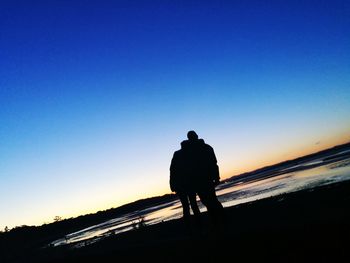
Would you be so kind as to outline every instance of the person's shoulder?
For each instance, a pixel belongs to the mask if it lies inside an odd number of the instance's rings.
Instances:
[[[212,146],[208,144],[203,140],[205,139],[199,139],[199,142],[204,146],[207,148],[212,149]]]
[[[182,150],[180,148],[178,151],[177,149],[174,153],[174,155],[178,155],[182,153],[181,152]]]
[[[190,141],[189,140],[185,140],[181,142],[181,147],[182,149],[188,147],[186,146],[190,145]]]

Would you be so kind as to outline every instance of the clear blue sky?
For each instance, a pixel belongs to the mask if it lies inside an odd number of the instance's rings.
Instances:
[[[188,130],[193,129],[213,147],[218,158],[222,178],[326,148],[350,140],[350,1],[85,1],[16,1],[4,0],[0,5],[0,229],[24,224],[37,225],[51,221],[56,214],[65,218],[113,207],[141,198],[169,193],[168,181],[170,160],[174,151],[178,149]]]

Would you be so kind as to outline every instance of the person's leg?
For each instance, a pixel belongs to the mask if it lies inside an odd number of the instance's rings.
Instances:
[[[197,194],[196,193],[192,193],[188,195],[193,213],[194,215],[194,229],[196,234],[201,233],[203,229],[202,230],[202,225],[201,212],[200,212],[196,198]]]
[[[192,193],[188,194],[188,196],[190,203],[193,213],[195,216],[199,216],[200,214],[200,210],[199,210],[196,198],[196,193]]]
[[[187,194],[181,193],[177,193],[181,202],[183,211],[183,217],[185,220],[189,219],[190,215],[190,210],[188,200]]]
[[[213,187],[207,187],[198,191],[198,195],[200,198],[202,203],[206,206],[208,213],[209,216],[212,223],[216,224],[223,220],[223,216],[224,210],[222,205],[218,199],[216,195],[215,188]]]

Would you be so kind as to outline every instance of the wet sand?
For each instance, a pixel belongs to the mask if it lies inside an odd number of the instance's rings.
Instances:
[[[350,181],[333,184],[282,195],[233,207],[225,208],[225,219],[220,226],[214,227],[210,224],[206,213],[202,213],[202,228],[195,225],[187,225],[181,220],[174,220],[116,235],[79,249],[73,249],[69,246],[65,246],[40,250],[26,255],[19,255],[16,262],[134,262],[138,261],[147,262],[217,262],[221,261],[236,262],[272,262],[347,262],[349,257],[350,217]]]

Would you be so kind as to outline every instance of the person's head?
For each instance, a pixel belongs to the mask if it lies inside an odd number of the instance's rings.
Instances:
[[[187,138],[191,141],[197,140],[198,138],[198,136],[196,132],[192,130],[187,133]]]

